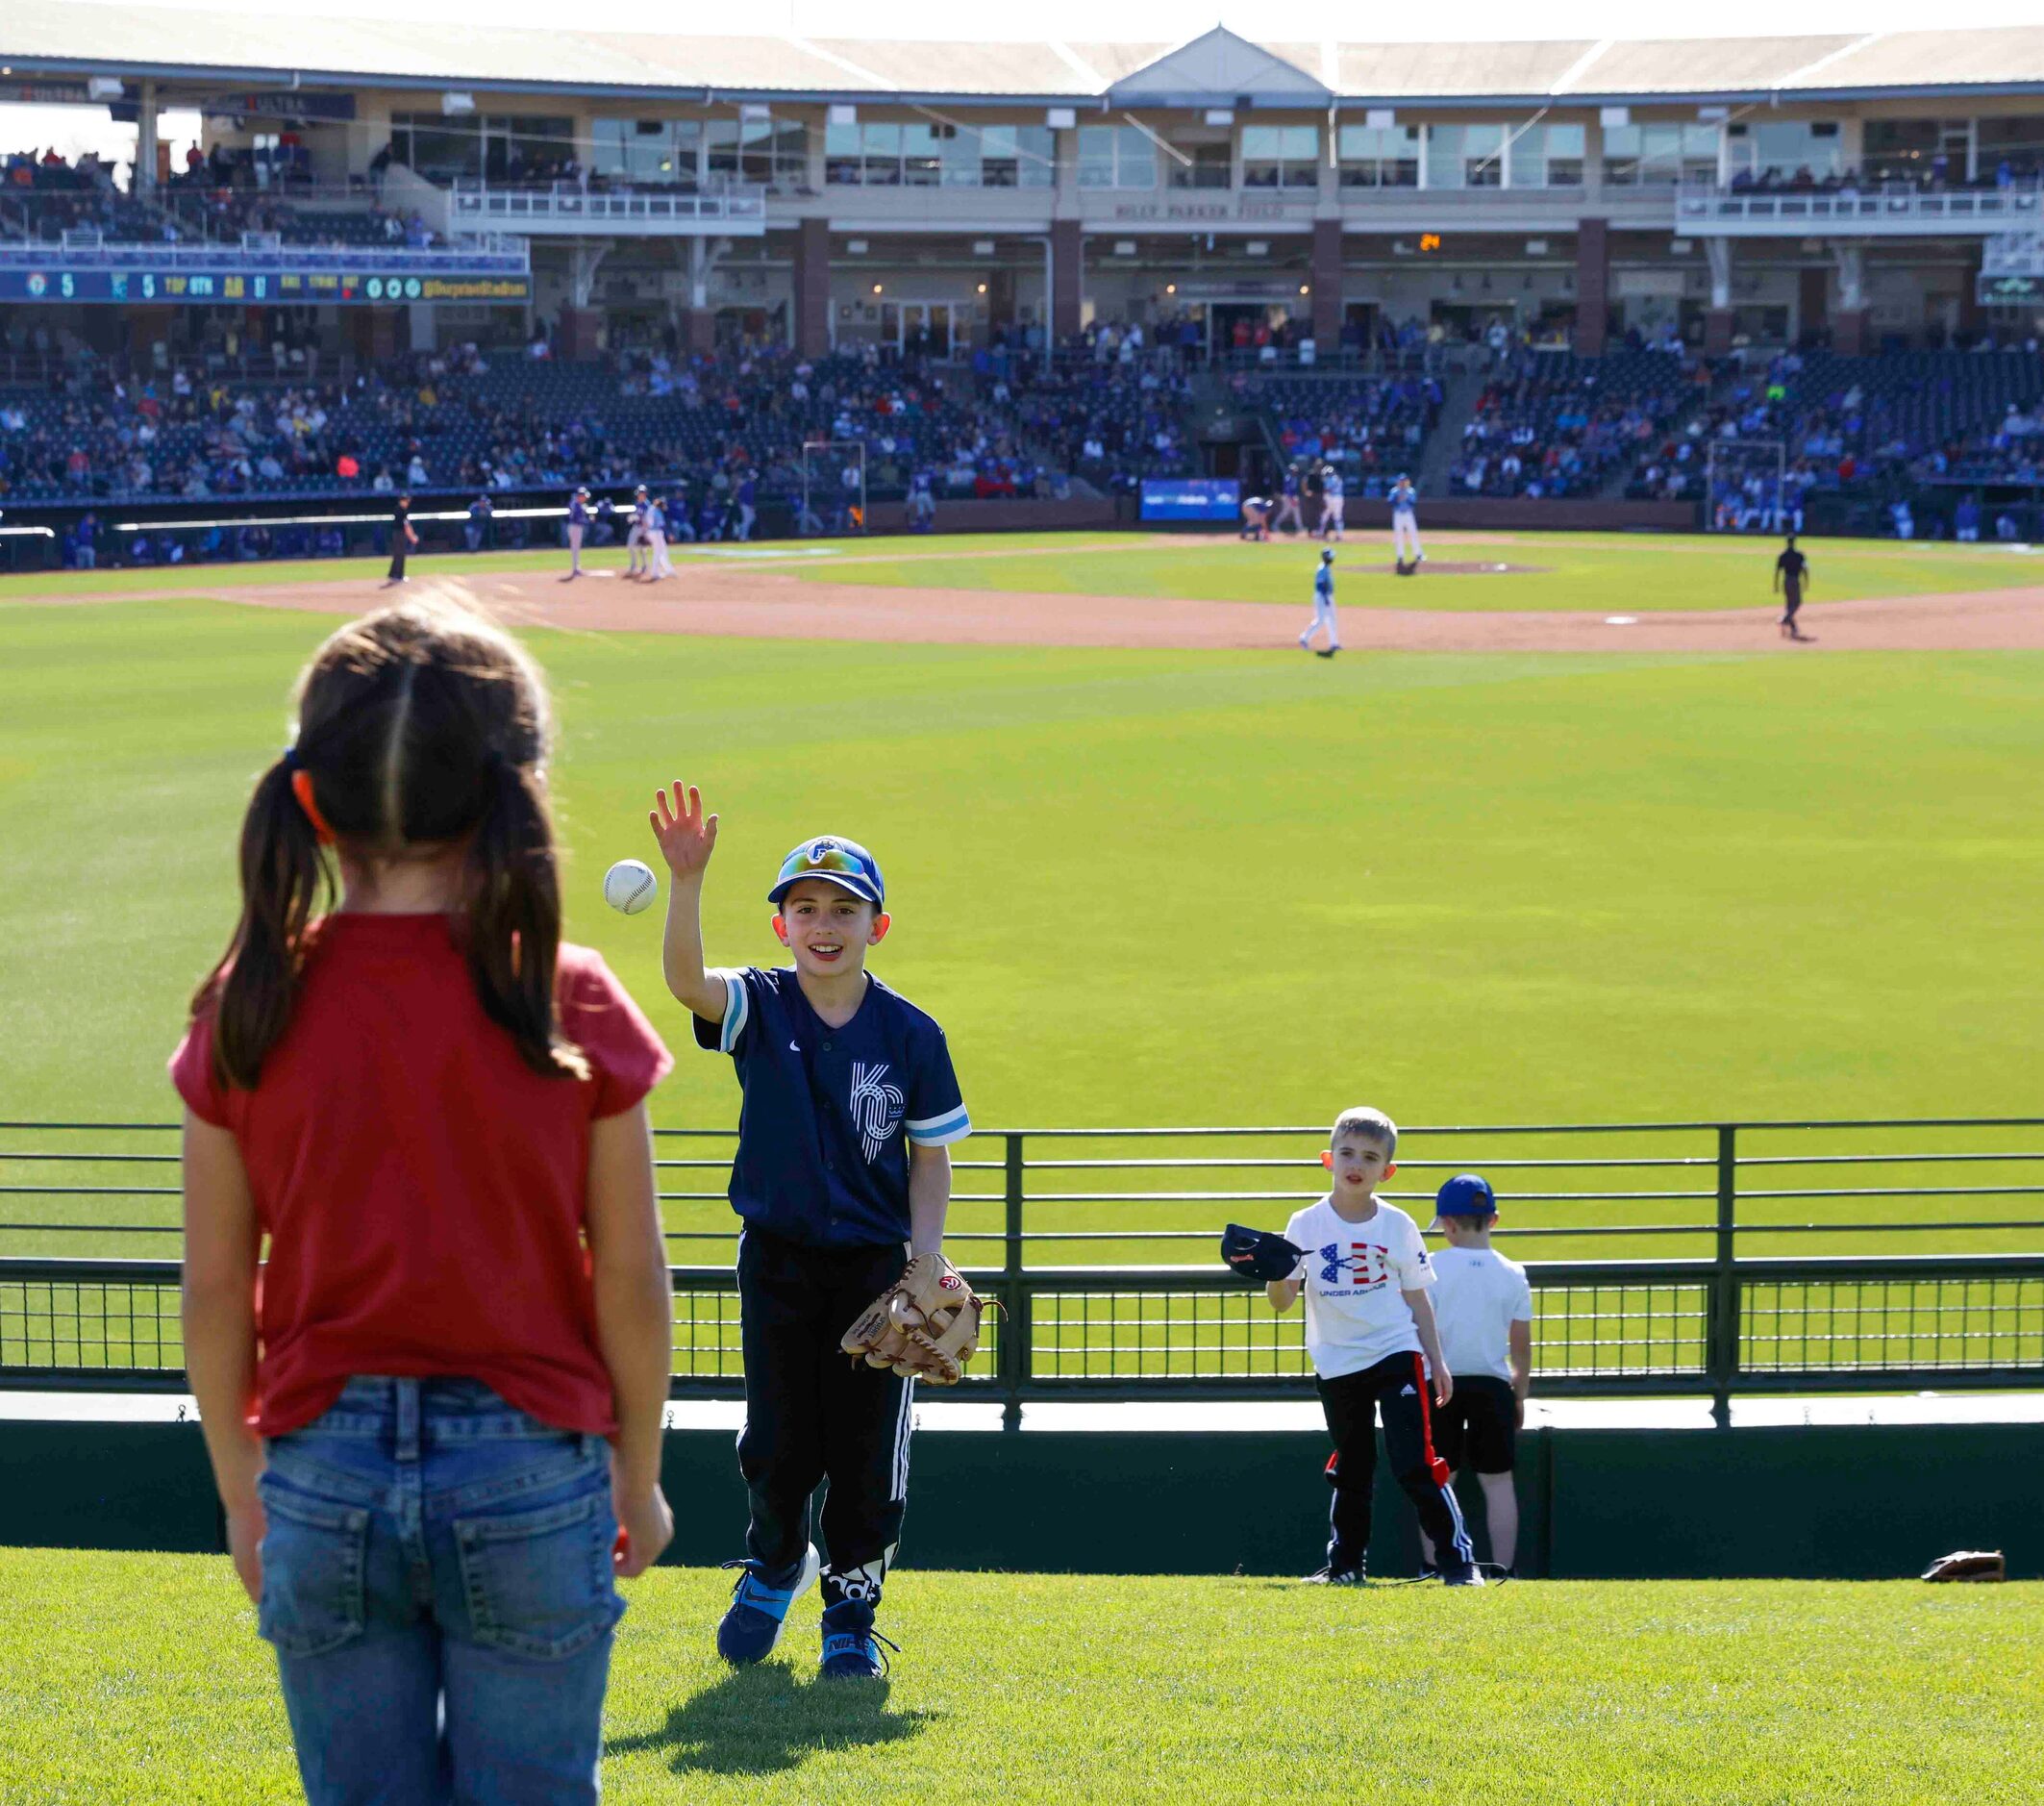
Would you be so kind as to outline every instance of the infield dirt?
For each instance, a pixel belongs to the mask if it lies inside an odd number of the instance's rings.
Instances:
[[[512,623],[573,630],[911,643],[1283,649],[1292,645],[1308,615],[1270,604],[1100,595],[818,584],[739,564],[689,564],[672,579],[650,585],[594,572],[577,580],[532,572],[424,574],[405,589],[459,597]],[[1635,616],[1558,612],[1474,612],[1357,607],[1341,614],[1345,648],[1441,652],[1782,652],[1815,657],[1817,648],[1782,640],[1773,609],[1645,613]],[[2029,650],[2044,648],[2044,586],[2022,589],[1811,603],[1802,610],[1800,624],[1820,647],[1871,650]],[[373,581],[223,588],[219,599],[255,606],[344,615],[361,613],[401,593]],[[1478,575],[1423,574],[1411,581],[1418,599],[1431,582],[1510,581],[1509,571]]]

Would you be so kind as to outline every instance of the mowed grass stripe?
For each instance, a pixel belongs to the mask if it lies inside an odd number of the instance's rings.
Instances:
[[[1229,534],[1100,533],[942,535],[677,548],[680,588],[701,593],[758,570],[812,584],[1277,603],[1309,609],[1319,542],[1300,538],[1251,545]],[[1770,607],[1773,598],[1774,538],[1715,535],[1435,534],[1417,580],[1395,576],[1386,533],[1358,529],[1336,548],[1337,596],[1342,607],[1469,611],[1638,613]],[[1811,601],[1862,599],[2031,588],[2044,583],[2044,559],[2028,548],[1826,539],[1808,541]],[[0,577],[0,603],[137,593],[207,593],[254,587],[367,581],[383,577],[384,560],[357,558],[15,574]],[[542,548],[493,553],[428,552],[412,564],[418,577],[474,579],[564,570],[565,552]],[[589,552],[584,565],[592,572],[622,572],[624,552],[614,547]]]
[[[1052,1806],[1195,1799],[1420,1803],[1622,1800],[1643,1806],[1804,1806],[1877,1798],[1891,1806],[2029,1802],[2044,1790],[2033,1629],[2039,1588],[1770,1582],[1522,1583],[1474,1594],[1407,1587],[1336,1593],[1268,1580],[941,1574],[906,1568],[892,1579],[884,1622],[905,1649],[885,1689],[818,1686],[813,1605],[799,1605],[782,1656],[751,1671],[724,1668],[710,1642],[729,1578],[710,1569],[659,1569],[634,1586],[618,1638],[606,1718],[605,1799],[622,1802],[862,1803],[913,1791],[915,1776],[969,1772],[985,1793]],[[0,1741],[0,1795],[26,1806],[180,1806],[196,1798],[278,1803],[300,1797],[273,1661],[224,1560],[207,1557],[0,1550],[0,1710],[37,1735]]]
[[[684,1053],[655,1109],[666,1123],[729,1126],[737,1097],[727,1063],[685,1047],[689,1030],[658,978],[658,913],[627,920],[602,908],[596,879],[615,857],[648,852],[643,816],[653,784],[680,773],[701,782],[725,819],[706,912],[714,959],[774,961],[762,879],[801,835],[841,827],[881,850],[898,923],[875,968],[945,1021],[976,1119],[986,1124],[1301,1121],[1366,1097],[1409,1122],[2032,1114],[2044,983],[2032,955],[2044,873],[2030,800],[2044,766],[2044,654],[1863,655],[1841,661],[1389,657],[1333,667],[1285,656],[786,644],[537,634],[563,724],[553,778],[565,840],[568,932],[599,947]],[[0,732],[0,934],[27,956],[0,963],[14,1117],[163,1119],[173,1103],[161,1071],[190,991],[232,925],[234,840],[250,781],[284,741],[288,679],[326,623],[194,602],[0,613],[10,706]]]

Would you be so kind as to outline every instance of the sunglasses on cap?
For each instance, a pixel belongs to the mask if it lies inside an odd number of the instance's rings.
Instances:
[[[792,885],[808,877],[829,881],[878,907],[884,902],[885,886],[877,862],[863,849],[852,843],[826,837],[807,841],[793,849],[784,861],[768,899],[778,905]]]

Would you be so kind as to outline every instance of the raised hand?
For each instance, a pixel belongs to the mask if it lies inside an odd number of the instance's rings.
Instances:
[[[663,857],[676,881],[700,879],[706,869],[716,840],[718,816],[705,814],[699,790],[677,781],[672,786],[672,803],[667,789],[657,790],[657,805],[648,817]]]

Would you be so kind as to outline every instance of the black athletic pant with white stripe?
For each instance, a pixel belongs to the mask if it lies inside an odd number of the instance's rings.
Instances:
[[[821,1481],[830,1482],[819,1524],[827,1556],[825,1596],[874,1594],[899,1538],[906,1506],[912,1382],[847,1358],[838,1344],[847,1328],[900,1274],[906,1258],[902,1243],[824,1250],[747,1228],[740,1241],[737,1265],[747,1416],[737,1446],[751,1503],[746,1553],[772,1578],[798,1564],[810,1538],[810,1497]]]
[[[1431,1420],[1432,1399],[1420,1354],[1398,1353],[1355,1373],[1315,1381],[1334,1448],[1325,1471],[1334,1491],[1327,1562],[1338,1571],[1358,1567],[1366,1554],[1371,1531],[1377,1416],[1382,1413],[1386,1456],[1395,1478],[1412,1501],[1423,1529],[1433,1543],[1444,1568],[1473,1560],[1472,1547],[1449,1481],[1449,1469],[1433,1448]]]

